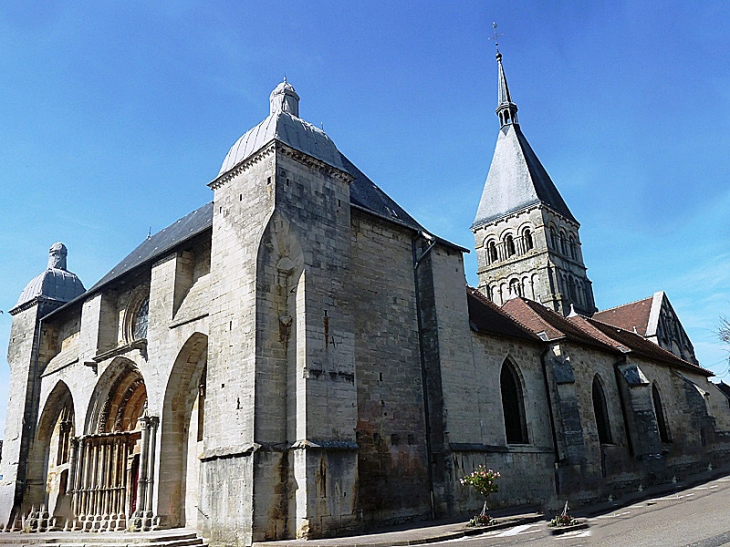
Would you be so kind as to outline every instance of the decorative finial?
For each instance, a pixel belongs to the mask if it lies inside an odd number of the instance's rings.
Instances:
[[[503,35],[502,33],[498,33],[497,30],[498,24],[495,22],[492,23],[493,31],[493,35],[488,39],[494,41],[498,60],[502,57],[499,51],[499,46],[498,41],[499,37]]]
[[[285,73],[283,77],[283,82],[286,83],[287,81],[287,77]]]

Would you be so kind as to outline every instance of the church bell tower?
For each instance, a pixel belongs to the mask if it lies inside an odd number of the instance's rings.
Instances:
[[[500,125],[496,146],[475,219],[471,229],[474,234],[478,265],[479,289],[499,306],[512,297],[520,296],[537,301],[564,315],[568,315],[573,307],[576,312],[591,316],[596,310],[591,283],[588,278],[583,260],[579,235],[579,225],[522,132],[517,117],[518,106],[512,101],[502,62],[502,55],[497,49],[498,79],[498,105],[496,111]]]

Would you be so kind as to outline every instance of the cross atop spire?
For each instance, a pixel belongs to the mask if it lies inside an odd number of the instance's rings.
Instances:
[[[503,33],[498,33],[497,30],[497,26],[498,26],[496,22],[492,22],[493,31],[493,35],[488,39],[495,42],[496,51],[498,56],[500,55],[499,49],[498,40],[500,36],[503,36]]]

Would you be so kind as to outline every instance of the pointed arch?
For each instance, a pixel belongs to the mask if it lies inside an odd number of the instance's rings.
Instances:
[[[652,385],[652,397],[659,435],[662,443],[671,443],[671,438],[668,426],[660,392],[655,381]]]
[[[36,432],[36,439],[30,452],[28,466],[28,495],[25,499],[33,505],[46,504],[49,514],[65,519],[71,517],[70,500],[68,496],[71,453],[75,429],[74,401],[70,390],[65,382],[58,380],[48,396],[41,413]]]
[[[522,382],[517,368],[508,357],[503,363],[500,375],[500,388],[505,427],[506,438],[507,444],[528,444],[529,441],[527,432],[524,399]]]
[[[91,398],[84,430],[86,434],[105,433],[116,431],[133,431],[137,426],[137,421],[141,417],[147,402],[146,386],[141,372],[134,362],[124,357],[117,357],[112,361],[98,380]]]
[[[198,442],[202,440],[204,424],[208,337],[204,334],[197,332],[190,336],[180,350],[170,373],[164,396],[161,418],[160,460],[164,463],[165,472],[159,475],[159,501],[158,514],[166,515],[169,525],[195,527],[198,513],[197,508],[199,485],[199,449]]]
[[[594,377],[592,387],[592,398],[594,414],[600,444],[613,444],[612,435],[606,397],[602,380],[597,373]]]

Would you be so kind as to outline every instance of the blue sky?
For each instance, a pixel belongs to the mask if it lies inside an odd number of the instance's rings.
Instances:
[[[241,134],[267,116],[269,91],[286,75],[301,97],[300,116],[324,129],[351,160],[432,232],[472,249],[471,226],[497,137],[496,73],[490,23],[498,21],[505,68],[523,131],[581,224],[583,252],[599,308],[613,307],[665,290],[693,340],[701,363],[726,379],[728,353],[714,333],[720,315],[730,315],[730,67],[730,13],[725,2],[551,2],[510,0],[494,2],[182,2],[20,2],[0,8],[0,275],[0,347],[7,348],[12,308],[26,283],[45,268],[49,245],[61,240],[69,247],[69,266],[89,288],[152,231],[157,231],[213,198],[206,184],[215,177],[227,150]],[[0,359],[0,428],[3,432],[9,372],[3,353]],[[465,257],[468,281],[476,284],[474,253]]]

